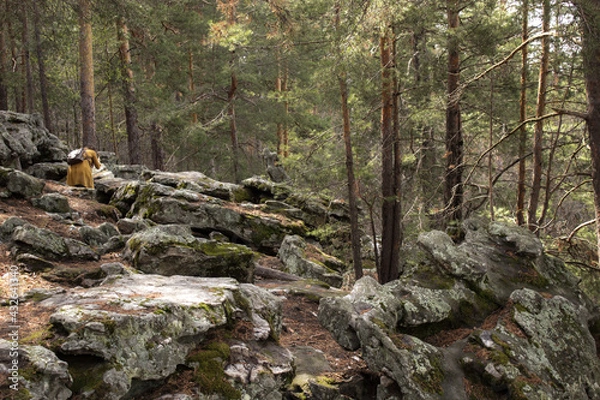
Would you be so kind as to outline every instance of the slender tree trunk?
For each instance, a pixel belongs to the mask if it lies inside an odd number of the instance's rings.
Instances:
[[[79,46],[80,68],[80,91],[82,122],[82,144],[87,147],[96,148],[97,146],[95,104],[94,73],[93,56],[90,0],[79,0]]]
[[[382,142],[382,235],[381,264],[378,270],[378,279],[381,284],[397,279],[398,273],[399,255],[396,250],[399,231],[399,225],[400,221],[396,217],[400,199],[397,197],[395,167],[396,158],[395,154],[396,142],[394,122],[394,80],[392,75],[394,72],[393,45],[389,30],[380,37],[380,53],[382,73],[382,103],[381,120]]]
[[[234,182],[239,183],[239,142],[237,128],[235,109],[235,100],[237,96],[238,79],[235,71],[236,57],[235,52],[231,51],[230,67],[231,71],[230,80],[230,87],[228,91],[228,116],[230,124],[230,136],[232,148],[232,161]],[[236,22],[236,14],[237,0],[228,0],[228,1],[224,8],[228,24],[233,26]]]
[[[230,88],[228,94],[228,114],[230,125],[230,135],[232,147],[233,171],[234,182],[239,183],[239,145],[235,112],[235,102],[237,87],[237,77],[234,71],[231,75],[231,83]]]
[[[600,264],[600,41],[597,40],[600,35],[600,5],[597,1],[583,0],[576,0],[575,3],[579,10],[583,18],[582,28],[583,34],[583,43],[582,47],[584,74],[585,78],[588,105],[586,117],[592,166],[592,183],[594,195],[594,202],[596,218],[596,228],[598,259]]]
[[[194,101],[192,96],[195,96],[195,80],[194,73],[193,54],[191,50],[189,50],[188,53],[188,67],[189,85],[190,93],[192,97],[192,101]],[[197,124],[198,122],[198,115],[195,111],[193,112],[192,113],[192,124]]]
[[[348,197],[350,212],[351,237],[354,272],[356,281],[363,276],[361,250],[361,238],[359,226],[359,215],[357,201],[357,184],[354,172],[354,161],[351,137],[350,113],[348,105],[348,96],[347,75],[342,65],[342,69],[338,76],[338,80],[340,89],[342,113],[343,136],[346,155],[346,165],[348,192]],[[340,6],[336,3],[336,9],[335,28],[339,30],[340,22]]]
[[[8,110],[9,107],[8,102],[8,90],[7,86],[8,78],[8,51],[6,39],[8,33],[6,28],[9,24],[6,20],[8,13],[8,5],[7,0],[0,2],[0,7],[3,11],[0,17],[0,110]]]
[[[121,65],[121,75],[125,104],[126,129],[128,141],[129,160],[130,164],[141,164],[140,143],[140,135],[138,123],[138,115],[136,105],[137,100],[135,92],[135,87],[133,83],[133,72],[131,68],[131,55],[129,49],[128,29],[124,19],[120,17],[117,22],[118,32],[118,38],[120,45],[119,49]]]
[[[356,181],[354,173],[354,165],[351,138],[351,134],[350,117],[348,105],[348,92],[345,73],[337,79],[339,80],[342,106],[343,133],[346,155],[346,163],[348,194],[350,213],[351,235],[353,262],[355,277],[357,280],[361,278],[363,274],[362,268],[361,253],[360,230],[359,227],[356,188]]]
[[[26,112],[31,114],[35,111],[33,83],[33,77],[31,65],[30,41],[29,28],[29,18],[28,1],[24,0],[21,3],[22,34],[22,60],[26,81],[24,97],[26,106]]]
[[[399,117],[400,110],[399,101],[399,91],[398,74],[396,70],[396,42],[395,33],[392,27],[392,35],[391,42],[392,50],[390,67],[392,76],[392,102],[393,106],[392,115],[393,119],[394,155],[394,196],[395,200],[394,209],[394,227],[393,240],[392,259],[395,260],[396,269],[392,271],[394,275],[390,277],[395,280],[399,274],[398,270],[400,263],[400,250],[402,245],[403,239],[402,210],[402,197],[401,193],[402,187],[402,157],[400,136]]]
[[[519,155],[518,174],[517,191],[516,220],[518,225],[523,226],[525,222],[524,212],[525,208],[525,192],[526,160],[525,156],[527,149],[527,130],[523,123],[527,118],[527,87],[528,65],[527,56],[528,58],[528,46],[523,46],[521,54],[521,66],[520,95],[519,106],[521,127],[519,133]],[[528,41],[528,10],[529,12],[528,0],[523,0],[522,5],[522,42]]]
[[[151,148],[152,152],[153,168],[157,170],[164,170],[164,152],[162,146],[162,129],[155,121],[151,127]]]
[[[488,156],[488,198],[490,213],[490,219],[493,221],[495,218],[494,205],[493,178],[494,180],[493,159],[492,152],[490,152]],[[494,77],[492,72],[490,75],[490,99],[489,132],[489,147],[492,148],[494,141],[493,129],[494,107]]]
[[[539,223],[537,214],[541,189],[542,171],[542,162],[543,120],[539,119],[535,124],[533,144],[533,164],[532,185],[528,209],[528,218],[527,223],[530,231],[539,233]],[[539,74],[538,89],[538,94],[536,110],[536,117],[540,117],[545,113],[547,80],[549,57],[549,39],[546,35],[542,40],[542,50]],[[542,28],[543,32],[549,32],[550,12],[550,4],[549,0],[543,0],[543,23]]]
[[[278,54],[278,74],[276,80],[276,90],[280,98],[283,98],[283,121],[277,123],[277,136],[278,140],[277,147],[277,153],[280,157],[284,158],[289,155],[289,150],[288,152],[289,145],[287,121],[287,117],[289,110],[289,104],[286,98],[288,73],[287,68],[281,60],[281,56]]]
[[[38,0],[33,0],[34,24],[35,45],[38,64],[38,72],[40,83],[40,91],[43,115],[45,127],[51,132],[54,130],[51,118],[48,97],[48,82],[46,74],[45,64],[43,51],[43,47],[41,41],[40,27],[41,21],[40,11],[38,7]]]
[[[460,53],[458,39],[455,32],[458,28],[460,23],[459,17],[458,0],[447,0],[447,16],[449,28],[448,53],[448,69],[447,92],[448,97],[446,113],[446,172],[444,190],[445,205],[446,209],[445,217],[446,223],[453,221],[460,221],[462,217],[463,187],[462,183],[463,161],[463,143],[459,88],[460,74]]]

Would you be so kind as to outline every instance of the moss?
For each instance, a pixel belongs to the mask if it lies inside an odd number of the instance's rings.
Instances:
[[[102,205],[101,207],[96,210],[96,214],[97,214],[102,217],[109,218],[111,219],[114,218],[120,214],[117,207],[110,205]]]
[[[23,387],[23,385],[19,384],[17,392],[11,389],[10,390],[14,393],[12,397],[6,397],[11,399],[12,400],[28,400],[33,399],[33,397],[27,388]]]
[[[73,379],[73,384],[71,385],[71,389],[74,394],[79,394],[91,391],[98,393],[104,384],[103,379],[104,374],[111,369],[110,364],[103,361],[96,360],[95,357],[83,356],[71,357],[67,360],[69,367],[69,372]]]
[[[116,321],[107,317],[103,320],[101,321],[104,326],[109,334],[114,334],[117,325]]]
[[[428,368],[426,368],[427,372],[423,374],[417,373],[413,375],[413,379],[422,390],[428,393],[434,393],[442,396],[443,392],[442,383],[444,379],[444,375],[441,364],[440,357],[430,358],[432,365]]]
[[[22,344],[31,344],[36,345],[40,344],[45,341],[51,339],[53,335],[52,330],[52,324],[48,324],[43,327],[37,330],[32,331],[26,336],[21,339]]]
[[[252,242],[259,247],[263,242],[268,241],[275,237],[282,239],[282,235],[285,234],[280,226],[271,226],[262,222],[260,218],[248,214],[244,215],[244,219],[247,224],[252,231],[251,238]]]
[[[236,258],[241,257],[244,259],[250,259],[256,256],[256,253],[255,253],[247,247],[229,243],[220,242],[215,240],[213,240],[206,242],[202,242],[198,245],[198,249],[208,256],[215,257],[232,257]]]
[[[530,398],[529,393],[532,389],[528,382],[526,381],[524,377],[518,376],[513,380],[509,386],[510,399],[515,400],[526,400]]]
[[[197,350],[187,357],[186,361],[191,364],[195,364],[195,380],[201,393],[206,394],[217,394],[222,396],[226,399],[241,399],[241,392],[232,386],[227,380],[223,368],[224,363],[228,360],[230,353],[229,347],[226,343],[217,341],[209,343],[203,348]]]
[[[233,190],[232,195],[232,201],[236,203],[240,203],[250,201],[252,200],[252,194],[247,188],[243,187],[241,187],[241,188]]]

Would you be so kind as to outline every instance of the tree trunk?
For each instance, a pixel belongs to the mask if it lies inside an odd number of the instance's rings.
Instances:
[[[460,22],[457,0],[449,0],[447,4],[447,16],[449,28],[448,53],[448,69],[447,92],[448,96],[446,114],[446,170],[444,190],[445,208],[445,218],[446,224],[452,221],[460,221],[462,217],[463,188],[462,183],[463,161],[463,143],[459,89],[460,71],[460,53],[458,39],[455,32]]]
[[[34,100],[33,79],[31,65],[31,57],[29,48],[30,44],[29,37],[29,14],[27,5],[27,1],[23,0],[21,4],[22,35],[22,64],[26,80],[26,84],[24,90],[24,104],[26,105],[25,112],[32,114],[35,110]]]
[[[230,80],[230,87],[228,91],[228,111],[227,111],[230,124],[230,136],[232,148],[232,155],[233,177],[235,183],[239,183],[239,145],[235,109],[235,102],[238,83],[237,76],[235,71],[236,57],[235,51],[231,51],[230,67],[231,71]],[[228,25],[233,26],[236,22],[236,14],[237,0],[228,0],[227,4],[222,4],[227,20]]]
[[[279,54],[278,69],[278,74],[276,80],[276,88],[279,98],[284,98],[283,103],[283,116],[284,120],[277,123],[277,136],[278,140],[277,147],[277,153],[280,157],[284,158],[289,155],[288,146],[288,129],[286,120],[289,110],[289,103],[285,98],[287,90],[287,81],[288,75],[287,66],[282,65],[281,57]]]
[[[230,135],[232,147],[233,174],[234,182],[239,184],[239,145],[236,121],[234,99],[235,101],[237,86],[237,77],[234,71],[231,75],[231,83],[230,88],[228,94],[228,114],[230,125]]]
[[[126,128],[128,143],[129,160],[130,164],[141,164],[140,143],[140,135],[138,123],[138,115],[136,105],[137,99],[135,93],[135,87],[133,83],[133,72],[131,68],[131,55],[129,50],[128,29],[124,19],[120,17],[117,22],[118,32],[118,38],[120,45],[119,49],[121,65],[121,75],[124,98],[124,103],[126,122]]]
[[[356,189],[356,182],[354,172],[354,167],[353,154],[351,140],[351,136],[350,117],[348,105],[348,93],[345,73],[337,79],[339,80],[342,107],[343,129],[343,133],[346,155],[346,164],[349,206],[350,210],[351,237],[354,272],[356,280],[360,279],[363,274],[362,267],[360,234],[358,218],[358,211]]]
[[[80,68],[80,94],[82,121],[82,145],[96,149],[97,145],[95,113],[95,105],[94,72],[93,57],[90,0],[79,0],[79,46]]]
[[[164,170],[164,154],[162,146],[162,129],[155,121],[151,127],[151,148],[152,152],[153,168],[157,170]]]
[[[523,226],[525,222],[524,212],[525,208],[525,191],[526,161],[525,154],[527,150],[527,130],[523,123],[527,118],[526,104],[527,99],[528,51],[528,46],[523,46],[521,54],[521,70],[519,107],[520,113],[520,122],[522,125],[519,132],[519,160],[517,190],[516,219],[518,225]],[[528,41],[528,0],[523,0],[522,7],[522,42]]]
[[[494,179],[493,156],[491,151],[488,156],[488,199],[490,214],[490,218],[493,222],[495,220],[494,201],[494,194],[493,187],[494,183]],[[493,71],[490,75],[490,101],[489,108],[489,147],[492,148],[494,141],[494,123],[493,125],[494,117],[494,76]]]
[[[42,104],[42,108],[45,127],[51,132],[53,132],[53,126],[50,114],[50,111],[48,99],[48,82],[46,74],[45,64],[42,44],[41,42],[40,27],[41,21],[40,12],[37,4],[39,0],[33,0],[34,24],[35,43],[38,66],[38,73],[40,81],[40,92]]]
[[[589,143],[592,165],[592,181],[594,196],[594,202],[596,218],[596,228],[598,259],[600,264],[600,41],[597,40],[600,34],[600,5],[597,1],[583,0],[577,0],[575,3],[579,10],[583,18],[582,28],[583,32],[582,50],[583,56],[583,63],[588,105],[586,120],[589,138]]]
[[[8,90],[7,86],[8,78],[8,49],[6,43],[6,38],[8,33],[6,29],[7,23],[6,19],[8,14],[8,5],[7,1],[2,1],[0,6],[3,10],[2,16],[0,16],[0,110],[8,110]]]
[[[191,50],[189,50],[188,53],[188,66],[189,86],[190,94],[192,97],[192,101],[194,101],[195,91],[195,80],[194,73],[193,54]],[[192,112],[192,124],[197,124],[198,122],[198,115],[196,111]]]
[[[382,236],[381,263],[378,270],[378,281],[383,284],[398,278],[399,255],[397,251],[397,240],[400,232],[399,225],[400,221],[396,218],[400,200],[397,196],[395,168],[395,155],[396,141],[394,123],[394,112],[393,61],[393,46],[390,33],[386,32],[380,39],[380,53],[382,73],[382,102],[381,121],[382,143]]]
[[[539,233],[539,223],[537,214],[541,189],[542,171],[542,162],[543,120],[540,119],[535,123],[533,145],[533,169],[531,190],[528,208],[528,217],[527,224],[530,231]],[[542,51],[540,65],[538,87],[538,94],[536,110],[536,117],[538,118],[544,115],[546,103],[546,94],[549,54],[549,38],[545,35],[542,39]],[[543,0],[543,23],[542,28],[543,32],[549,32],[550,12],[550,5],[549,0]]]

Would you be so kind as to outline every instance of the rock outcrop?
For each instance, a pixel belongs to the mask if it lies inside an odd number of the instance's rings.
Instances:
[[[455,400],[477,398],[540,399],[600,399],[600,365],[592,332],[597,314],[596,306],[577,288],[577,279],[568,273],[561,261],[545,254],[539,240],[525,229],[494,222],[488,224],[473,220],[465,222],[466,239],[458,246],[443,232],[430,232],[422,234],[419,239],[420,248],[408,252],[404,273],[399,279],[382,286],[370,277],[361,278],[350,293],[343,298],[322,298],[319,309],[319,319],[341,345],[349,349],[360,349],[369,367],[385,377],[379,389],[381,393],[394,389],[399,399],[450,399]]]

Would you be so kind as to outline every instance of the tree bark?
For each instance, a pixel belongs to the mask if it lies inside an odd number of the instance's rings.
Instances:
[[[516,221],[519,226],[523,226],[525,222],[524,212],[525,208],[525,191],[526,161],[525,154],[527,150],[527,130],[523,123],[527,118],[527,87],[528,65],[527,56],[528,58],[528,46],[523,46],[521,54],[521,70],[519,107],[521,128],[519,134],[519,159],[518,170],[517,193],[516,216]],[[528,0],[523,0],[522,5],[522,43],[528,41],[528,13],[529,9]]]
[[[445,220],[447,224],[453,221],[462,221],[463,188],[462,183],[463,161],[463,141],[459,90],[460,72],[460,53],[458,39],[455,33],[460,24],[457,0],[448,0],[447,7],[447,17],[449,29],[448,52],[448,68],[447,91],[448,99],[446,113],[446,170],[444,190],[445,208]]]
[[[232,148],[232,156],[233,178],[235,183],[239,183],[239,142],[237,128],[235,109],[235,100],[237,95],[238,79],[235,71],[236,55],[233,49],[230,54],[231,55],[230,64],[231,73],[230,78],[230,86],[228,92],[228,112],[227,110],[230,126],[230,136]],[[228,1],[224,8],[226,15],[228,25],[233,26],[236,22],[236,14],[237,0],[228,0]]]
[[[2,16],[0,16],[0,110],[8,110],[8,89],[7,85],[8,79],[8,66],[7,61],[8,49],[6,43],[6,38],[8,33],[6,27],[7,27],[7,23],[6,19],[8,14],[8,4],[6,0],[0,3],[0,6],[3,10]]]
[[[528,213],[527,224],[530,231],[535,232],[539,234],[539,223],[537,214],[541,189],[542,171],[542,154],[543,132],[544,123],[541,119],[536,122],[534,130],[533,149],[533,169],[531,190],[528,208]],[[546,103],[546,96],[547,80],[549,57],[549,39],[547,35],[542,38],[542,51],[540,65],[538,84],[538,94],[536,110],[536,117],[538,118],[544,115]],[[549,32],[550,12],[550,4],[549,0],[543,0],[543,19],[542,28],[543,32]]]
[[[137,100],[135,92],[135,87],[133,83],[133,72],[131,68],[131,56],[129,48],[128,28],[123,17],[117,20],[118,38],[120,45],[119,50],[121,65],[121,75],[123,92],[125,101],[124,103],[126,123],[126,129],[128,141],[129,160],[130,164],[141,164],[140,143],[140,135],[138,123],[138,115],[136,105]]]
[[[80,68],[80,94],[82,121],[82,144],[87,147],[96,148],[97,146],[95,107],[94,71],[93,60],[92,37],[91,15],[90,0],[79,0],[79,46]]]
[[[34,31],[35,43],[38,66],[38,72],[40,83],[40,93],[42,104],[42,108],[45,127],[51,132],[53,132],[53,126],[51,118],[48,97],[48,82],[47,78],[42,44],[41,41],[40,29],[41,19],[40,12],[37,4],[39,0],[33,0],[34,24]]]
[[[287,116],[289,112],[289,103],[285,98],[287,90],[287,83],[288,75],[287,66],[282,63],[280,55],[278,53],[278,72],[276,80],[276,90],[280,98],[284,98],[283,103],[283,113],[284,121],[277,122],[277,136],[278,140],[277,147],[277,153],[280,157],[284,158],[289,155],[289,141],[288,137]]]
[[[22,37],[22,65],[26,81],[23,95],[25,107],[25,112],[32,114],[35,110],[34,100],[33,79],[31,65],[31,56],[29,48],[30,44],[29,31],[29,18],[28,5],[26,0],[23,0],[21,4]]]
[[[164,170],[164,152],[162,146],[162,129],[155,121],[151,127],[151,147],[153,164],[153,168],[157,170]]]
[[[228,114],[230,125],[230,134],[232,149],[233,173],[234,182],[239,183],[239,145],[235,112],[235,102],[237,87],[238,83],[236,73],[232,71],[231,76],[231,81],[230,88],[228,92]]]
[[[342,107],[343,129],[343,134],[346,156],[346,166],[349,204],[350,212],[351,235],[353,262],[354,271],[356,280],[360,279],[363,275],[362,267],[361,250],[360,234],[358,218],[358,211],[356,189],[356,181],[354,173],[354,164],[351,137],[350,115],[348,105],[348,92],[345,73],[338,78],[339,81]]]
[[[596,228],[598,259],[600,264],[600,41],[597,40],[600,35],[600,5],[597,1],[587,0],[577,0],[575,3],[582,17],[582,26],[583,36],[582,45],[583,63],[588,105],[586,118],[592,167],[592,183],[594,195],[594,202],[596,218]]]
[[[394,89],[393,84],[394,80],[392,76],[394,67],[392,39],[388,31],[380,37],[380,53],[382,73],[382,102],[381,121],[382,143],[382,234],[381,262],[378,271],[378,281],[383,284],[398,278],[399,255],[397,251],[400,231],[398,213],[400,200],[397,196],[395,165],[397,159],[395,155],[396,141],[394,123]]]

